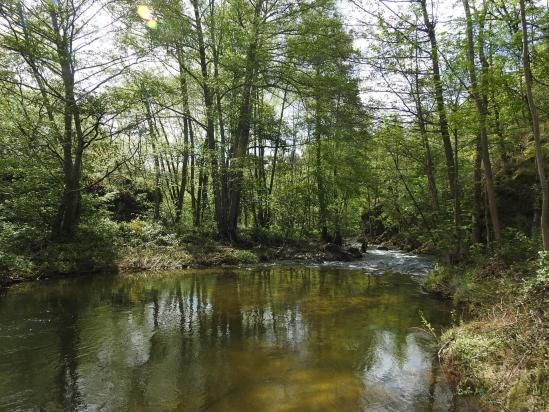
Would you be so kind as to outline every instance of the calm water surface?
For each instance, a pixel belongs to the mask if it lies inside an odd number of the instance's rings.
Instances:
[[[436,369],[435,349],[427,336],[413,327],[420,326],[420,312],[436,327],[448,324],[450,310],[447,303],[436,300],[421,292],[418,281],[429,267],[429,262],[411,255],[374,251],[360,262],[311,266],[291,264],[238,269],[199,270],[159,275],[122,275],[41,282],[16,286],[0,296],[0,410],[138,410],[287,411],[452,411],[452,399],[447,386]]]

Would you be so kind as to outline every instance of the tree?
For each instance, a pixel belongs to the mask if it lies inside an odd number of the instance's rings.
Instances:
[[[519,0],[523,48],[522,59],[527,100],[534,140],[537,169],[542,195],[541,230],[544,250],[549,250],[549,183],[545,174],[545,164],[540,134],[539,116],[532,90],[533,79],[530,61],[528,28],[525,1]]]
[[[85,151],[95,142],[105,138],[104,127],[113,120],[106,107],[95,95],[106,82],[121,74],[126,66],[122,64],[114,70],[109,70],[115,63],[124,63],[124,56],[97,62],[88,61],[85,56],[94,42],[97,33],[87,24],[91,14],[92,18],[104,11],[101,6],[96,7],[88,0],[65,2],[41,2],[30,4],[15,0],[3,3],[0,7],[0,15],[6,22],[1,35],[3,48],[24,63],[25,70],[17,72],[18,77],[14,81],[19,87],[22,107],[28,104],[40,107],[45,113],[45,135],[48,147],[62,164],[63,176],[63,188],[51,229],[51,235],[53,239],[68,238],[74,236],[81,214],[81,185],[83,165]],[[29,119],[31,128],[23,133],[32,133],[32,119]]]

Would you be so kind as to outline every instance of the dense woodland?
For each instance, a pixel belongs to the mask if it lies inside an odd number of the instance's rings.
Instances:
[[[453,298],[464,315],[441,335],[424,317],[424,330],[439,346],[438,356],[457,394],[482,394],[487,410],[547,411],[549,340],[548,320],[549,286],[549,7],[545,0],[49,0],[1,0],[0,11],[0,286],[31,278],[112,270],[178,269],[195,265],[254,263],[260,260],[324,258],[318,251],[361,254],[354,244],[379,244],[434,254],[439,263],[422,284],[425,290]],[[290,244],[300,253],[284,254]]]
[[[452,3],[423,0],[405,2],[353,0],[342,3],[325,0],[299,1],[273,0],[153,0],[149,2],[85,0],[31,1],[7,0],[0,7],[1,87],[0,114],[0,263],[8,271],[37,256],[53,244],[115,238],[126,232],[148,230],[181,236],[192,233],[237,243],[247,234],[272,234],[284,238],[316,238],[335,243],[359,236],[437,252],[451,261],[468,260],[471,254],[494,250],[506,242],[528,244],[528,250],[549,249],[549,197],[546,123],[549,115],[549,11],[543,2],[487,0]]]

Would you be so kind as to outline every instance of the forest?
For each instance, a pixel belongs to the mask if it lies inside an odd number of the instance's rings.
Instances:
[[[486,410],[535,411],[548,407],[549,365],[549,7],[543,0],[2,0],[0,12],[0,289],[26,280],[94,273],[156,271],[289,260],[367,260],[371,245],[429,255],[437,262],[421,287],[456,308],[460,318],[438,330],[422,317],[424,328],[435,337],[441,361],[456,396],[474,396]]]

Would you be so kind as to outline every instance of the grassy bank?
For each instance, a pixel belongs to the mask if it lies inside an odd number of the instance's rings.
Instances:
[[[0,287],[23,281],[38,279],[46,277],[69,276],[99,272],[175,270],[196,267],[249,264],[281,260],[309,260],[313,261],[350,260],[358,258],[362,255],[357,249],[327,244],[309,238],[288,238],[271,231],[256,231],[242,232],[240,242],[233,244],[221,241],[213,232],[200,232],[176,227],[169,229],[162,225],[137,219],[126,223],[116,223],[106,218],[82,227],[71,241],[61,242],[37,241],[30,239],[33,232],[4,233],[4,237],[0,236]]]
[[[546,396],[549,391],[549,254],[540,254],[540,259],[513,263],[501,256],[466,266],[439,266],[429,276],[424,285],[425,289],[451,298],[465,309],[467,321],[460,321],[444,332],[440,338],[442,364],[458,396],[475,396],[485,410],[504,411],[546,411],[549,407]]]

